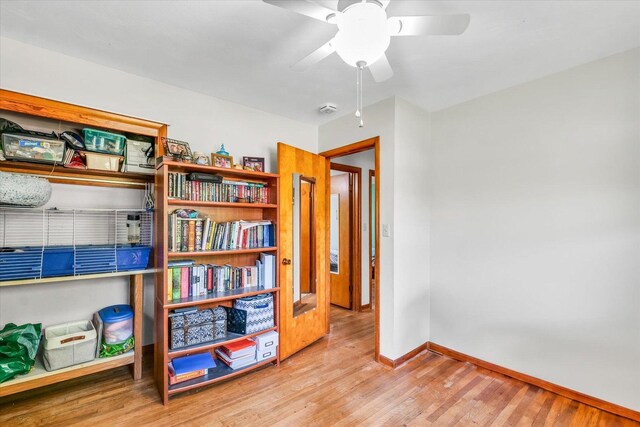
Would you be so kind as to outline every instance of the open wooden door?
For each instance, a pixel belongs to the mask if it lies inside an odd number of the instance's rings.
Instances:
[[[279,219],[280,277],[280,358],[284,359],[324,336],[329,331],[329,284],[328,261],[329,257],[328,232],[327,178],[329,174],[329,163],[327,158],[278,142],[278,166],[280,178],[279,199],[280,212]]]
[[[338,175],[331,176],[330,195],[330,231],[331,235],[330,244],[330,303],[348,309],[352,309],[352,300],[351,243],[352,239],[351,184],[351,175],[345,172]]]

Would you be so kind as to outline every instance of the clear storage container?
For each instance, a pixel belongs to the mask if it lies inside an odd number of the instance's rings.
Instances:
[[[45,329],[43,347],[43,360],[45,368],[50,371],[59,369],[93,360],[95,357],[97,341],[97,334],[91,321],[85,320],[50,326]]]
[[[2,143],[5,157],[11,160],[28,161],[42,163],[60,163],[64,160],[65,142],[60,140],[32,136],[28,135],[12,134],[2,134]]]
[[[104,325],[103,335],[104,341],[108,344],[118,344],[127,341],[133,334],[133,322],[134,314],[131,306],[122,304],[107,307],[99,311],[99,313]]]
[[[83,128],[85,148],[90,151],[108,154],[122,155],[125,145],[126,138],[125,136],[109,132],[102,131],[89,128]]]

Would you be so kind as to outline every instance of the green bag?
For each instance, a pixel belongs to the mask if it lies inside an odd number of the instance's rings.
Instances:
[[[135,337],[131,336],[124,342],[116,344],[108,344],[102,341],[99,356],[101,358],[111,357],[128,352],[129,351],[134,348],[134,338]]]
[[[0,331],[0,383],[4,382],[12,378],[18,374],[25,374],[30,371],[34,364],[40,341],[42,324],[26,324],[18,326],[12,323],[7,323],[4,328]]]

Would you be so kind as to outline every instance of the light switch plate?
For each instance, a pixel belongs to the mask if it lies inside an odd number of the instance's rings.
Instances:
[[[383,237],[390,237],[391,235],[391,229],[389,224],[382,224],[382,231]]]

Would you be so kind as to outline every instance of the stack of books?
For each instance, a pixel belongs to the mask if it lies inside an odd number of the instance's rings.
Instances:
[[[253,340],[245,339],[243,340],[234,342],[220,347],[215,350],[216,354],[221,361],[234,370],[243,368],[256,362],[256,344]]]
[[[169,379],[169,384],[172,385],[189,380],[204,376],[212,369],[217,366],[210,352],[205,352],[173,359],[168,365]]]

